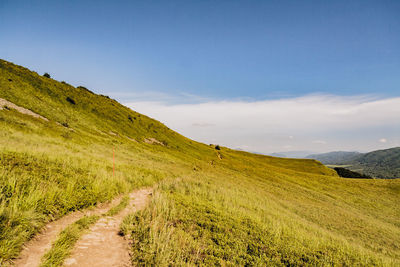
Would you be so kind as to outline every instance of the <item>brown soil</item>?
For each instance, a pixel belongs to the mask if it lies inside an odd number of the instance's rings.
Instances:
[[[7,109],[5,108],[13,109],[23,114],[29,115],[33,117],[42,119],[46,121],[48,121],[48,119],[36,113],[35,113],[28,109],[18,106],[11,102],[4,99],[0,98],[0,110]]]
[[[164,146],[164,145],[165,144],[160,141],[154,138],[145,138],[144,141],[145,143],[152,144],[156,144]]]
[[[150,189],[141,189],[130,194],[131,199],[129,205],[119,213],[113,217],[103,217],[91,228],[89,233],[81,238],[77,243],[75,248],[72,253],[70,258],[65,261],[65,265],[80,266],[129,266],[130,262],[128,244],[124,238],[118,235],[120,224],[125,216],[134,211],[141,209],[145,206],[151,191]],[[122,197],[118,197],[110,203],[101,204],[91,209],[71,213],[58,220],[51,222],[44,227],[42,231],[31,240],[25,244],[20,256],[14,261],[14,265],[20,267],[35,267],[40,265],[42,256],[50,249],[52,244],[57,238],[60,232],[68,226],[86,215],[100,215],[105,213],[112,207],[119,203]]]
[[[131,266],[131,262],[129,252],[129,245],[127,240],[123,237],[119,235],[120,225],[124,217],[133,212],[144,208],[148,200],[151,193],[151,189],[141,189],[130,194],[131,199],[129,204],[126,208],[116,215],[112,217],[102,217],[95,225],[91,227],[89,232],[80,239],[77,243],[69,258],[65,260],[64,265],[67,266],[81,266],[85,267],[100,266]]]
[[[65,216],[58,220],[51,222],[45,226],[41,233],[37,235],[26,244],[25,245],[19,257],[14,261],[14,265],[20,267],[32,267],[39,266],[41,261],[42,256],[51,248],[52,243],[56,240],[59,233],[66,227],[86,215],[98,215],[102,214],[106,212],[120,201],[122,197],[118,197],[110,203],[101,204],[94,208],[83,211],[79,211],[71,213]]]

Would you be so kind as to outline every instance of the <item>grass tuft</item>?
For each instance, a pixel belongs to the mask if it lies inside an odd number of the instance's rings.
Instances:
[[[106,216],[113,216],[117,214],[122,210],[128,206],[130,198],[129,196],[124,196],[118,205],[115,206],[111,208],[108,212],[103,215]]]

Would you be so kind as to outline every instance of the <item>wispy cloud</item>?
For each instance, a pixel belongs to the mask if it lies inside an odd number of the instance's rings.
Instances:
[[[216,125],[209,123],[208,123],[193,123],[192,126],[197,127],[211,127]]]
[[[315,144],[323,144],[321,145],[327,144],[327,142],[322,140],[313,140],[315,141],[311,141]]]
[[[144,91],[142,92],[111,92],[104,94],[109,95],[123,102],[153,102],[162,103],[165,105],[174,105],[184,103],[189,104],[207,102],[212,99],[183,92],[181,92],[173,95],[162,92]]]
[[[292,149],[321,151],[342,149],[357,150],[369,150],[397,144],[400,134],[400,97],[379,99],[369,96],[355,96],[347,97],[331,95],[309,95],[301,97],[258,101],[227,100],[223,101],[196,101],[187,104],[171,103],[163,99],[156,101],[134,101],[125,104],[131,108],[161,121],[171,128],[191,138],[207,143],[217,142],[232,147],[246,147],[246,150],[265,152],[279,151],[289,147]],[[382,131],[385,131],[386,138],[381,137]]]

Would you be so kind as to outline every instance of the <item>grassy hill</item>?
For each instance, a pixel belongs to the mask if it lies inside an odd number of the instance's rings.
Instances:
[[[400,178],[400,146],[395,148],[375,151],[364,154],[352,161],[352,168],[361,170],[366,173],[378,178]]]
[[[363,173],[378,178],[400,178],[400,147],[398,147],[389,149],[373,151],[368,153],[348,152],[333,152],[308,156],[307,158],[310,158],[318,160],[327,165],[346,165],[346,168]]]
[[[313,159],[315,159],[319,161],[324,164],[331,165],[345,165],[345,164],[363,154],[359,152],[335,151],[333,152],[332,152],[317,154],[308,155],[306,158]]]
[[[117,195],[142,186],[156,186],[149,208],[125,218],[121,231],[133,240],[132,247],[133,262],[138,265],[272,265],[400,265],[400,180],[349,180],[339,178],[334,171],[314,160],[306,159],[283,159],[237,151],[222,147],[218,151],[214,147],[190,140],[169,129],[159,122],[126,108],[110,98],[95,94],[84,88],[78,88],[39,75],[27,69],[5,61],[0,61],[0,97],[42,116],[48,120],[21,113],[10,105],[0,110],[0,264],[8,262],[17,256],[23,244],[42,228],[46,222],[56,219],[72,211],[110,200]],[[113,175],[113,151],[115,155],[115,172]]]

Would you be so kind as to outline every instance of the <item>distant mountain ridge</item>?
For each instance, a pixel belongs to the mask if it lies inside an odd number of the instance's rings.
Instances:
[[[384,178],[389,179],[396,178],[400,178],[400,147],[396,147],[394,148],[374,151],[367,153],[351,152],[339,151],[320,154],[313,154],[306,157],[310,159],[315,159],[326,165],[349,165],[345,167],[351,170],[359,172],[378,178]]]
[[[354,151],[355,152],[341,151],[334,151],[332,152],[325,153],[319,154],[312,154],[307,156],[306,158],[313,159],[315,159],[319,161],[324,164],[336,164],[340,165],[345,164],[361,155],[362,155],[362,153]]]
[[[305,158],[309,155],[313,153],[314,152],[308,151],[285,151],[283,152],[277,152],[269,154],[267,155],[271,156],[285,158]]]

